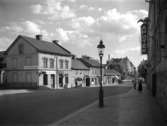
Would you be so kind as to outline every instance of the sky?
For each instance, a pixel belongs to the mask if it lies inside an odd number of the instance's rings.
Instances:
[[[147,16],[148,14],[148,6],[145,2],[145,0],[0,0],[0,51],[6,50],[9,46],[16,38],[19,35],[24,35],[28,36],[33,37],[38,34],[43,34],[43,39],[51,42],[53,40],[59,40],[59,43],[75,55],[79,57],[82,55],[87,55],[98,59],[98,55],[97,46],[100,40],[103,40],[105,46],[104,59],[104,63],[108,58],[108,54],[112,58],[119,58],[127,56],[133,63],[136,67],[144,58],[145,60],[146,56],[141,55],[140,44],[140,24],[136,24],[138,20]]]

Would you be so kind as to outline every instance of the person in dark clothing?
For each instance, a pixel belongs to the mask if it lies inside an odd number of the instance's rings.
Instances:
[[[140,93],[143,89],[142,85],[142,81],[143,80],[139,79],[139,81],[138,85],[139,83],[138,87],[138,91],[140,91]]]
[[[132,80],[132,83],[135,90],[136,88],[136,79]]]

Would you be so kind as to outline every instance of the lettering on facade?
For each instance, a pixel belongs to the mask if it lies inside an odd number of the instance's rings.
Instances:
[[[147,47],[147,24],[145,23],[144,22],[141,26],[141,53],[143,54],[147,54],[147,50],[148,52]]]

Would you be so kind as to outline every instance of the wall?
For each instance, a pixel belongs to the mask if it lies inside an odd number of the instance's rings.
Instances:
[[[48,83],[47,87],[52,87],[51,84],[52,84],[51,81],[50,76],[51,78],[51,74],[54,74],[55,76],[55,86],[56,84],[55,88],[60,88],[59,83],[59,74],[67,75],[69,76],[71,69],[71,57],[63,56],[54,55],[54,54],[39,53],[38,56],[39,70],[42,72],[46,72],[46,73],[48,76]],[[59,60],[61,60],[65,61],[65,60],[69,61],[68,69],[65,68],[65,63],[63,64],[63,68],[60,68],[60,64]],[[48,68],[44,68],[43,65],[43,58],[47,58],[48,60]],[[43,74],[41,74],[39,78],[39,85],[42,86],[43,84]],[[49,59],[54,59],[54,68],[50,68],[50,64]],[[67,87],[72,87],[69,85],[70,83],[71,85],[70,80],[69,78],[69,80],[69,84],[67,85]],[[65,84],[65,79],[64,77],[63,83]]]
[[[31,46],[31,45],[26,42],[21,38],[16,41],[16,42],[10,49],[8,52],[8,54],[5,59],[7,64],[6,72],[7,78],[7,83],[11,86],[19,87],[23,86],[24,87],[37,86],[37,70],[31,69],[25,69],[25,66],[33,66],[37,67],[38,63],[37,53],[36,49]],[[23,54],[19,54],[19,45],[22,44],[23,46]],[[27,62],[27,57],[29,60],[28,65]],[[27,85],[25,84],[28,83]]]
[[[78,78],[82,78],[83,82],[82,80],[82,87],[86,87],[86,83],[85,80],[86,78],[85,77],[89,75],[89,70],[71,70],[70,75],[70,79],[71,87],[75,87],[76,86],[75,83],[75,79]]]

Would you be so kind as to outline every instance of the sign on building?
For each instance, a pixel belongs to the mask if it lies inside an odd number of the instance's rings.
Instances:
[[[141,26],[141,53],[143,54],[147,54],[148,53],[147,50],[148,52],[147,43],[147,24],[145,23],[144,22]]]

